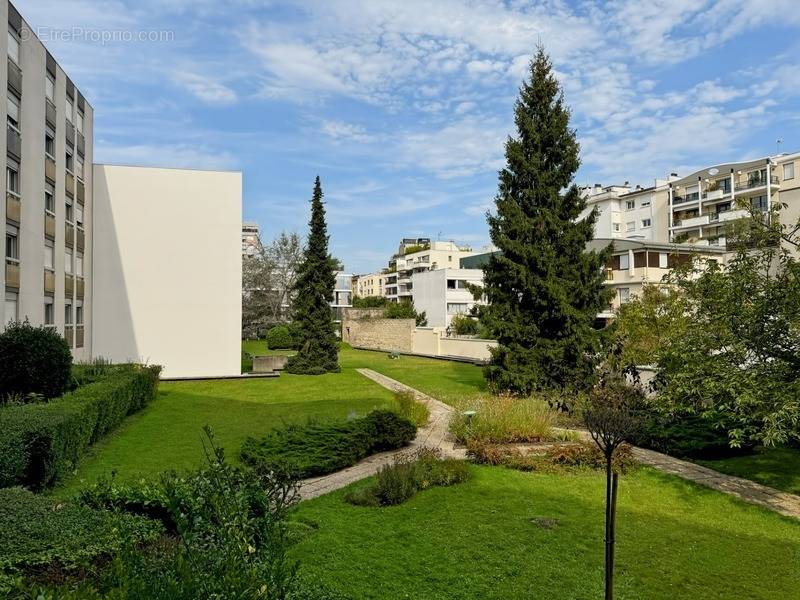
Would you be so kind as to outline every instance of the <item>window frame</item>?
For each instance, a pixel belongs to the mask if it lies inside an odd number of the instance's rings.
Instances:
[[[5,245],[4,251],[6,263],[19,264],[20,262],[20,243],[19,239],[20,233],[19,227],[6,222]]]
[[[650,218],[645,218],[647,219],[642,219],[641,223],[641,227],[642,229],[647,228],[651,228],[652,226],[652,219]]]
[[[9,27],[8,30],[7,51],[7,55],[17,67],[20,67],[20,62],[21,40],[16,31]],[[13,40],[13,45],[16,49],[15,55],[12,55],[11,51],[12,45]]]
[[[73,264],[74,260],[74,253],[72,249],[73,248],[65,247],[64,256],[64,265],[65,275],[74,275],[74,268]]]
[[[45,79],[45,95],[47,100],[54,104],[55,102],[55,87],[56,83],[54,78],[47,72]],[[51,91],[51,94],[48,94],[48,91]]]
[[[790,180],[795,178],[795,166],[794,162],[788,162],[783,164],[783,180]],[[791,171],[791,176],[786,177],[787,170],[787,166]]]
[[[7,125],[9,126],[18,133],[21,133],[20,127],[21,121],[21,110],[22,112],[21,100],[17,95],[10,90],[7,90]],[[15,106],[16,122],[12,122],[10,111],[8,110],[11,105]]]
[[[44,244],[45,252],[44,269],[51,272],[55,272],[55,244],[53,240],[46,239]],[[48,258],[50,259],[48,262]]]

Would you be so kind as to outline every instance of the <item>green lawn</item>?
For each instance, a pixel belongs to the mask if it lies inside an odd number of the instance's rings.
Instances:
[[[304,422],[309,419],[345,418],[352,413],[364,414],[375,408],[393,403],[393,394],[351,370],[315,377],[281,374],[280,378],[171,382],[162,383],[157,397],[147,408],[128,419],[119,430],[93,446],[89,455],[80,463],[76,475],[58,490],[59,495],[66,495],[88,482],[94,482],[98,476],[116,470],[118,478],[129,479],[156,475],[165,470],[194,468],[202,463],[201,429],[206,423],[212,426],[218,443],[227,450],[229,457],[236,459],[241,443],[246,436],[263,434],[273,427],[289,422]]]
[[[752,480],[774,488],[796,494],[800,494],[800,449],[790,448],[764,448],[758,450],[755,454],[710,461],[696,461],[700,464],[724,473]]]
[[[306,524],[305,536],[292,551],[309,576],[357,598],[491,599],[532,598],[593,600],[603,596],[603,519],[604,479],[600,473],[558,474],[531,474],[490,467],[472,467],[472,479],[465,484],[423,491],[401,506],[375,509],[345,504],[342,490],[299,505],[295,518]],[[800,523],[679,479],[644,468],[621,478],[617,542],[617,597],[623,599],[768,599],[796,597],[800,580]],[[543,517],[559,520],[553,529],[542,528],[535,520]]]
[[[266,341],[262,339],[260,340],[242,340],[242,360],[241,365],[242,369],[242,373],[247,373],[252,371],[252,356],[285,355],[292,355],[295,351],[287,350],[272,350],[267,348]]]

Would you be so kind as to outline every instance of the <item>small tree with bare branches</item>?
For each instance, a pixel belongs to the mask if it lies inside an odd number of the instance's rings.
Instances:
[[[619,473],[614,466],[614,457],[617,447],[632,439],[640,424],[639,409],[644,397],[636,374],[605,373],[589,395],[583,414],[585,423],[592,438],[603,453],[606,461],[606,509],[605,532],[605,600],[611,600],[613,596],[614,551],[618,479]],[[628,377],[632,377],[632,382],[628,382]]]

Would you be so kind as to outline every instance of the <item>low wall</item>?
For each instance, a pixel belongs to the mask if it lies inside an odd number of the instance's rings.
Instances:
[[[498,345],[497,341],[491,340],[468,338],[452,338],[442,337],[440,341],[440,350],[439,354],[445,356],[455,356],[463,358],[471,358],[482,361],[488,361],[491,356],[489,349]]]
[[[378,350],[393,351],[407,353],[412,353],[412,341],[415,325],[415,319],[384,319],[382,309],[344,309],[342,315],[342,337],[343,341],[355,347]]]

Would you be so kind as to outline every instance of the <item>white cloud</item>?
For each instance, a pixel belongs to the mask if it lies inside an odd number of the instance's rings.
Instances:
[[[186,89],[200,100],[208,104],[216,105],[233,104],[237,99],[237,95],[235,91],[224,84],[208,76],[189,72],[181,72],[174,75],[175,82]]]
[[[357,142],[368,142],[372,140],[372,136],[368,135],[364,127],[356,124],[333,120],[327,120],[322,123],[321,129],[322,133],[332,138],[337,141],[346,140],[351,140]]]
[[[205,169],[212,170],[233,170],[238,168],[239,160],[229,153],[225,152],[216,152],[210,149],[187,144],[159,145],[142,144],[138,145],[117,145],[101,139],[95,143],[95,159],[97,163],[180,168]]]

